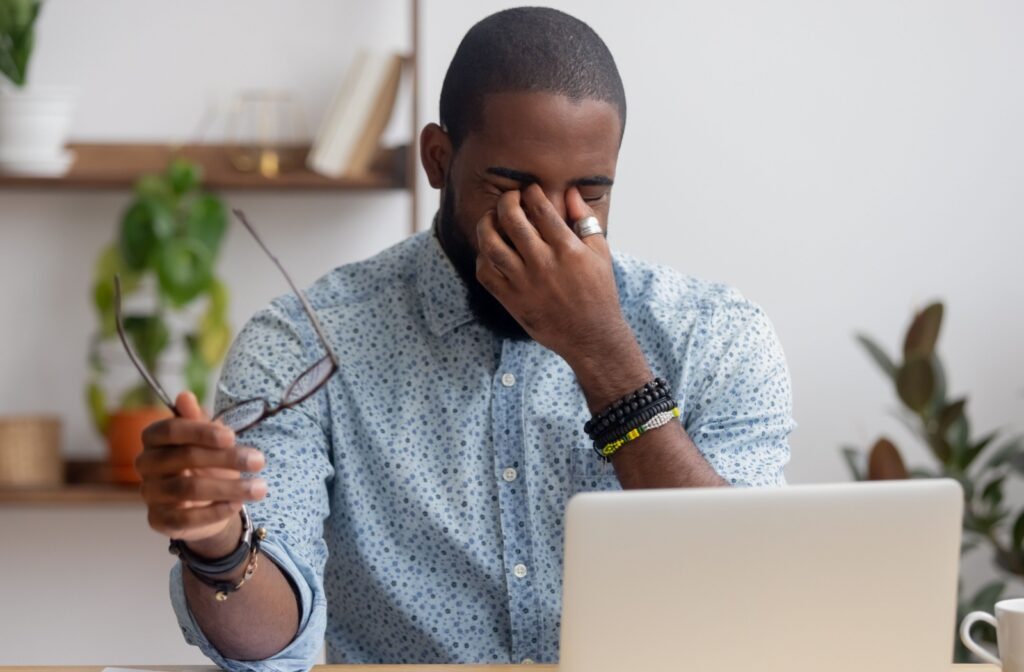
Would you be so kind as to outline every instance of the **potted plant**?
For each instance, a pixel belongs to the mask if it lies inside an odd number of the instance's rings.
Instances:
[[[1009,578],[1024,578],[1024,507],[1015,511],[1004,495],[1006,486],[1024,476],[1024,435],[1002,438],[999,430],[973,437],[966,410],[967,398],[949,399],[945,371],[936,349],[944,312],[942,303],[933,303],[916,315],[906,333],[900,359],[894,360],[868,336],[858,335],[857,339],[893,385],[901,406],[897,416],[928,448],[935,461],[928,467],[908,468],[895,442],[882,436],[865,454],[855,447],[843,447],[843,454],[856,480],[872,480],[943,477],[956,479],[963,487],[965,496],[962,555],[976,548],[989,548],[995,568],[1002,578],[987,583],[970,595],[965,595],[961,584],[957,623],[970,611],[981,610],[994,613],[994,605],[1002,596]],[[957,637],[956,662],[968,662],[969,653]],[[994,642],[994,630],[981,631],[978,627],[985,640]]]
[[[148,370],[159,376],[163,356],[177,338],[185,354],[182,366],[183,381],[202,403],[206,396],[209,376],[225,355],[232,338],[227,318],[228,291],[213,271],[227,224],[224,206],[217,197],[200,190],[201,168],[183,159],[174,159],[162,174],[143,176],[135,185],[135,197],[124,212],[117,241],[100,251],[91,295],[101,324],[92,341],[89,358],[91,375],[85,391],[95,428],[108,439],[114,479],[130,483],[139,480],[132,463],[142,448],[141,432],[148,424],[170,414],[141,379],[122,394],[111,409],[103,383],[109,366],[100,346],[116,339],[114,275],[121,276],[124,330]],[[117,344],[110,352],[126,357]],[[145,300],[145,309],[133,304]],[[174,328],[178,322],[188,326]]]
[[[41,0],[3,0],[0,4],[0,171],[19,174],[40,175],[59,175],[65,173],[73,159],[73,153],[64,150],[64,146],[70,122],[73,103],[70,91],[49,87],[27,86],[27,75],[35,40],[35,25],[41,9]]]

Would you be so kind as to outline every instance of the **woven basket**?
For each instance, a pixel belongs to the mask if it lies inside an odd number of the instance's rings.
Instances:
[[[59,418],[48,416],[10,416],[0,418],[0,487],[26,487],[57,486],[63,482],[63,466],[60,449],[61,425]]]

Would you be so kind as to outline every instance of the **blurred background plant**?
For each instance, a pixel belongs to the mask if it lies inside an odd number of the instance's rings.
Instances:
[[[934,460],[930,466],[908,468],[896,443],[885,437],[879,438],[865,455],[859,448],[844,446],[843,454],[855,480],[870,480],[949,477],[961,482],[965,497],[962,556],[976,548],[984,547],[990,550],[995,568],[1004,577],[988,582],[970,595],[965,595],[961,580],[957,624],[969,610],[982,610],[994,613],[994,603],[1003,597],[1009,577],[1024,577],[1024,507],[1015,511],[1005,497],[1005,487],[1014,479],[1024,475],[1024,436],[1002,437],[1000,429],[974,437],[966,411],[967,397],[949,398],[945,369],[936,351],[944,313],[943,303],[933,303],[915,315],[905,335],[901,358],[895,361],[869,336],[858,335],[857,339],[894,386],[900,405],[896,415],[927,447]],[[955,654],[957,662],[968,662],[969,654],[957,637]],[[995,642],[995,630],[983,624],[978,632],[986,641]]]
[[[107,369],[99,348],[103,342],[116,338],[113,277],[119,273],[124,299],[139,291],[148,275],[152,280],[151,310],[135,310],[125,300],[123,319],[126,334],[144,363],[159,378],[162,356],[171,344],[173,335],[167,321],[171,310],[180,314],[203,298],[206,305],[184,337],[185,358],[182,378],[202,403],[206,396],[210,374],[223,358],[231,342],[231,330],[227,318],[229,292],[213,271],[227,225],[225,207],[218,197],[200,190],[201,168],[185,159],[174,159],[162,174],[141,176],[134,188],[135,197],[122,216],[118,240],[102,250],[96,263],[92,297],[101,324],[89,351],[91,378],[87,384],[87,397],[95,427],[102,434],[107,434],[111,412],[101,380]],[[115,409],[159,407],[161,403],[138,375],[133,376],[137,383],[121,395]]]
[[[27,71],[34,44],[34,26],[41,7],[41,0],[0,0],[0,73],[18,88],[26,84]]]

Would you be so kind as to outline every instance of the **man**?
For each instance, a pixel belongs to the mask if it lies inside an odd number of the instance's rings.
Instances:
[[[341,368],[318,394],[236,436],[206,419],[190,394],[178,397],[179,417],[148,428],[139,467],[152,528],[184,543],[193,561],[223,558],[239,548],[242,502],[267,534],[250,577],[224,600],[180,562],[171,573],[172,601],[187,640],[229,669],[292,669],[311,665],[326,635],[329,662],[401,663],[557,661],[564,510],[568,498],[579,491],[627,488],[782,484],[792,422],[788,374],[780,346],[764,313],[738,293],[610,252],[604,235],[579,235],[572,226],[592,215],[607,232],[611,192],[627,113],[623,87],[611,55],[599,37],[584,23],[553,9],[523,8],[493,14],[469,30],[450,65],[441,94],[440,123],[423,128],[421,162],[442,203],[433,227],[366,261],[337,268],[316,282],[307,294]],[[251,397],[279,399],[298,374],[324,354],[297,299],[286,295],[252,318],[235,341],[218,386],[217,408]],[[585,430],[588,419],[656,378],[666,378],[682,419],[639,431],[604,461]],[[235,586],[249,566],[244,561],[220,577]],[[262,479],[239,479],[240,472],[262,470]]]

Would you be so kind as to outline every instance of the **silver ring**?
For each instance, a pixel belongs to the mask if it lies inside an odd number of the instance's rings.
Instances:
[[[576,222],[573,228],[578,237],[582,239],[595,234],[604,234],[597,218],[591,215],[582,218]]]

